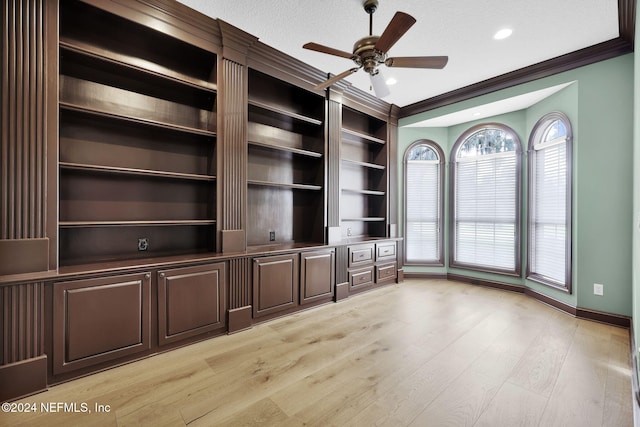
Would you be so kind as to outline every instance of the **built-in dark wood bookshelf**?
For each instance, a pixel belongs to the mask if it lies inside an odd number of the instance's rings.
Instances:
[[[247,242],[248,246],[296,242],[323,243],[325,223],[325,154],[326,150],[325,127],[325,101],[323,97],[250,68],[248,83],[248,149]]]
[[[216,251],[216,101],[217,97],[216,74],[217,58],[216,54],[145,26],[77,1],[60,2],[59,153],[59,253],[61,266],[103,261]]]
[[[388,157],[387,150],[387,122],[343,105],[342,116],[341,149],[340,153],[341,163],[340,184],[341,188],[340,203],[340,215],[343,238],[364,237],[386,237],[388,183],[387,176]]]

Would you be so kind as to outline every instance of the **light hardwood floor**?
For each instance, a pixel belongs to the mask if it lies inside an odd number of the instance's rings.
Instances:
[[[41,402],[86,403],[93,413],[56,413],[0,414],[0,425],[76,426],[131,425],[174,426],[310,425],[319,426],[604,426],[621,427],[633,425],[628,330],[574,318],[523,295],[454,282],[410,279],[381,289],[255,326],[250,330],[213,339],[50,388],[49,391],[18,401],[39,406]],[[94,404],[109,405],[109,413],[96,413]]]

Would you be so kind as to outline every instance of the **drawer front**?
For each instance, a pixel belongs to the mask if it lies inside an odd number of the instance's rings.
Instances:
[[[393,264],[388,264],[376,266],[376,282],[382,282],[389,281],[397,277],[397,272],[396,263],[391,263]]]
[[[374,279],[373,272],[373,267],[368,267],[370,268],[366,268],[353,271],[349,271],[349,283],[351,288],[356,288],[364,286],[371,285]]]
[[[353,267],[366,264],[374,262],[373,261],[374,248],[373,245],[369,245],[365,246],[361,246],[349,247],[349,267]]]
[[[383,243],[376,245],[376,261],[387,260],[396,260],[396,243]]]

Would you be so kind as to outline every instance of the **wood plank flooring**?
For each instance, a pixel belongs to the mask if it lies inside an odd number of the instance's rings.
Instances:
[[[118,426],[141,425],[164,426],[251,426],[255,425],[312,426],[611,426],[633,426],[629,336],[629,330],[574,318],[520,294],[447,281],[410,279],[398,284],[255,326],[250,330],[209,340],[57,386],[48,391],[17,402],[37,405],[38,412],[15,414],[0,413],[0,425],[15,426]],[[92,413],[41,413],[40,402],[86,403]],[[109,412],[97,413],[94,404],[109,405]]]

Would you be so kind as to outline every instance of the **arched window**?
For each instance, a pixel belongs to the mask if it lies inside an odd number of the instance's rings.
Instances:
[[[404,226],[405,258],[406,264],[423,265],[444,265],[443,244],[443,226],[442,222],[443,214],[444,162],[444,154],[440,148],[435,142],[426,140],[415,141],[406,151],[404,158],[404,207],[405,219]]]
[[[473,127],[460,136],[452,149],[451,160],[451,182],[450,213],[451,217],[450,260],[451,267],[466,268],[520,276],[521,266],[520,258],[521,186],[521,143],[516,133],[507,126],[492,123]]]
[[[535,125],[530,136],[528,150],[529,162],[528,195],[528,249],[527,278],[566,290],[570,292],[571,288],[571,208],[572,192],[571,175],[572,132],[568,117],[562,113],[554,112],[544,116]]]

